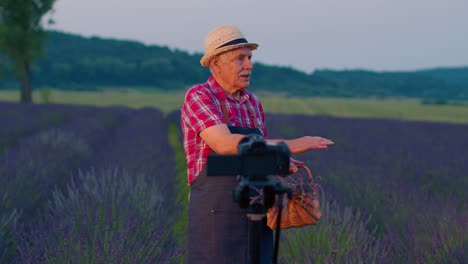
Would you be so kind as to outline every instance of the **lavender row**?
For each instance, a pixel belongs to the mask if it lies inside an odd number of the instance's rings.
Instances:
[[[346,189],[356,189],[371,184],[381,191],[388,191],[389,198],[397,190],[407,190],[412,187],[419,186],[414,190],[450,197],[464,196],[464,180],[468,174],[468,165],[466,161],[468,142],[465,137],[468,133],[468,125],[461,125],[415,122],[408,122],[381,120],[345,119],[326,117],[287,116],[276,115],[269,117],[269,123],[272,133],[271,137],[281,137],[288,136],[284,131],[291,134],[291,130],[296,130],[294,136],[305,135],[318,135],[330,138],[335,141],[335,145],[328,150],[310,152],[299,157],[309,162],[317,176],[323,176],[324,181],[330,181],[339,188]]]
[[[13,103],[0,102],[0,154],[7,148],[17,143],[21,138],[30,136],[40,130],[42,130],[49,126],[55,126],[65,121],[70,113],[59,106],[53,105],[21,105]]]
[[[69,184],[66,192],[55,191],[52,200],[44,213],[44,217],[30,230],[23,231],[23,238],[18,248],[19,254],[14,261],[18,263],[174,263],[180,253],[170,236],[170,227],[168,222],[164,221],[167,217],[165,196],[157,186],[157,179],[146,177],[142,174],[134,175],[120,169],[105,169],[101,170],[91,170],[82,174]]]
[[[2,206],[10,209],[17,208],[24,211],[27,215],[38,206],[47,195],[54,186],[61,186],[67,183],[71,175],[82,161],[91,157],[99,142],[104,140],[117,124],[119,117],[119,112],[113,111],[99,111],[95,109],[76,107],[74,118],[61,125],[41,131],[37,131],[34,135],[25,138],[18,142],[15,146],[8,149],[0,156],[0,177],[4,183],[0,187],[4,199]],[[27,198],[24,194],[32,191]],[[27,115],[33,119],[34,113]]]
[[[161,111],[149,108],[134,110],[129,110],[124,114],[118,128],[107,139],[106,143],[101,145],[101,147],[87,163],[80,165],[83,170],[89,170],[89,168],[102,169],[121,169],[126,171],[130,177],[138,177],[142,175],[158,187],[164,198],[164,206],[162,210],[165,216],[160,218],[161,224],[173,223],[178,217],[180,213],[180,207],[176,202],[176,198],[178,191],[175,187],[175,161],[174,152],[168,142],[168,125]],[[171,241],[176,238],[167,238]]]
[[[325,151],[317,151],[299,156],[311,167],[316,176],[320,176],[326,200],[337,200],[341,203],[354,208],[358,208],[366,215],[373,215],[368,227],[378,226],[377,236],[386,235],[391,236],[392,254],[398,257],[397,262],[414,263],[454,263],[467,257],[463,245],[463,237],[468,231],[464,224],[468,218],[465,193],[468,170],[466,161],[468,145],[468,125],[459,125],[423,122],[410,122],[383,120],[349,119],[327,117],[270,115],[268,121],[272,137],[295,137],[303,135],[317,135],[330,138],[336,145]],[[434,217],[434,212],[441,213],[440,217]]]
[[[344,162],[350,165],[370,167],[369,166],[400,171],[406,171],[406,175],[417,176],[428,176],[427,170],[435,171],[443,170],[455,175],[460,176],[467,173],[468,167],[463,155],[467,153],[468,142],[467,138],[468,124],[451,124],[387,120],[357,119],[294,115],[290,116],[282,115],[268,115],[267,120],[270,132],[270,137],[288,137],[304,135],[320,135],[334,140],[336,144],[327,151],[310,153],[304,156],[305,158],[318,159],[325,168],[335,167]]]
[[[334,202],[322,202],[322,217],[318,225],[304,227],[300,229],[288,229],[283,232],[283,238],[280,248],[280,263],[302,263],[306,264],[317,263],[377,263],[382,264],[389,263],[400,263],[392,252],[391,243],[388,243],[388,238],[384,236],[378,237],[375,229],[369,230],[366,226],[369,222],[371,218],[362,214],[359,210],[354,209],[350,207],[343,207]]]
[[[144,174],[149,177],[158,179],[159,186],[165,190],[169,191],[174,182],[175,165],[174,160],[174,154],[167,140],[167,125],[162,112],[154,109],[144,108],[125,112],[117,129],[107,137],[106,142],[100,145],[91,159],[81,166],[83,169],[88,167],[101,168],[118,167],[124,169],[132,174]]]
[[[139,263],[151,263],[158,259],[177,257],[180,247],[175,245],[168,225],[177,217],[179,209],[175,203],[174,176],[175,165],[172,151],[167,141],[167,125],[161,112],[153,109],[132,110],[124,107],[103,108],[73,107],[69,121],[54,128],[39,132],[35,135],[21,140],[17,146],[11,147],[0,157],[6,161],[7,166],[1,168],[2,176],[13,180],[5,190],[20,189],[15,193],[7,193],[5,205],[9,205],[0,210],[1,215],[6,215],[17,207],[24,212],[19,219],[23,228],[17,228],[8,221],[8,227],[2,236],[12,241],[9,245],[0,245],[2,252],[10,252],[9,256],[3,256],[3,260],[12,259],[20,263],[54,261],[65,259],[73,261],[84,255],[82,261],[97,260],[101,263],[123,258],[129,258]],[[86,224],[78,222],[75,217],[93,219],[99,211],[114,212],[108,217],[106,227],[98,226],[90,231]],[[100,194],[107,197],[104,203],[95,206],[95,197],[87,192],[91,190],[92,186],[102,186]],[[68,186],[66,194],[63,187],[74,176],[81,173],[87,175],[85,180],[82,175],[77,181]],[[52,200],[52,191],[55,187],[55,192],[51,205],[45,206],[44,202],[48,196]],[[152,203],[148,196],[155,195],[159,197],[157,204]],[[64,238],[69,239],[69,248],[59,243]],[[33,199],[20,190],[29,189],[33,194]],[[69,212],[79,210],[78,216],[68,217]],[[134,212],[153,211],[146,216]],[[41,212],[42,217],[29,218],[24,215],[34,216]],[[76,236],[82,236],[79,240],[80,245],[74,244]],[[40,243],[21,243],[24,241],[43,241]],[[20,255],[15,256],[10,253],[19,251]],[[24,166],[26,159],[32,166]],[[27,179],[21,175],[29,175],[34,177]],[[83,250],[73,251],[78,248],[83,244]],[[119,207],[125,208],[121,211],[114,209]],[[22,236],[11,236],[13,232]],[[50,255],[45,257],[46,251]],[[121,250],[124,245],[127,249]]]
[[[52,198],[51,194],[54,188],[61,188],[65,186],[76,172],[83,161],[90,158],[97,147],[115,127],[118,123],[120,118],[120,111],[112,110],[102,110],[90,107],[70,107],[60,106],[55,111],[72,113],[67,121],[54,127],[49,127],[44,130],[40,130],[31,136],[23,138],[0,155],[0,177],[3,183],[0,187],[1,198],[0,211],[0,216],[4,218],[16,210],[18,214],[18,221],[24,226],[29,227],[33,225],[48,199]],[[0,250],[7,252],[15,251],[15,243],[11,242],[4,246]],[[26,113],[31,120],[35,119],[35,112]],[[4,232],[6,238],[12,240],[10,236],[11,232]]]

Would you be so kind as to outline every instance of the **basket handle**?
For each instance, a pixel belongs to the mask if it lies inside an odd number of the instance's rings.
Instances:
[[[313,177],[311,172],[309,168],[305,165],[304,165],[301,167],[305,169],[307,173],[309,178],[309,182],[312,183],[313,181]]]

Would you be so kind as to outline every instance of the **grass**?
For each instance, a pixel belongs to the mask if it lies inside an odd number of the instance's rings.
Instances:
[[[173,224],[173,231],[180,245],[186,245],[187,241],[188,223],[188,210],[189,202],[188,197],[190,190],[187,184],[187,166],[185,160],[185,155],[183,151],[183,144],[181,141],[181,133],[179,129],[176,124],[172,123],[169,126],[168,137],[170,144],[173,148],[175,150],[177,186],[176,189],[179,190],[177,197],[177,204],[181,207],[181,211],[177,221]],[[184,263],[185,259],[185,255],[183,255],[178,263]]]
[[[73,104],[80,104],[100,106],[125,105],[134,108],[151,107],[155,107],[167,113],[180,107],[183,97],[183,92],[173,93],[160,92],[158,91],[152,92],[132,91],[128,90],[122,91],[104,91],[100,92],[84,91],[69,91],[51,90],[47,100],[50,103]],[[5,101],[19,101],[19,91],[0,91],[0,100]],[[39,91],[35,91],[33,94],[33,101],[39,103],[43,103],[43,99]]]
[[[266,112],[274,113],[327,115],[341,117],[376,118],[431,121],[437,122],[468,123],[468,107],[461,105],[432,105],[422,104],[420,99],[376,99],[324,98],[312,97],[308,98],[286,97],[278,95],[266,94],[258,93]],[[84,92],[52,90],[48,91],[46,102],[66,104],[81,104],[101,106],[124,105],[134,108],[149,107],[155,107],[166,113],[179,109],[184,97],[184,91],[171,92],[134,90],[130,89],[110,90],[92,92],[88,91]],[[2,90],[0,94],[0,101],[19,101],[19,92],[12,90]],[[44,103],[44,97],[40,90],[33,93],[33,102]]]
[[[268,112],[294,114],[307,114],[326,115],[342,117],[377,118],[399,119],[406,120],[420,120],[441,122],[468,123],[468,108],[464,106],[434,105],[422,105],[418,99],[388,99],[384,100],[372,99],[328,98],[285,98],[269,96],[265,98],[261,98],[264,107]]]

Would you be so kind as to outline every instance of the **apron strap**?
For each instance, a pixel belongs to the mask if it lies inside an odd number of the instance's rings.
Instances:
[[[229,117],[226,105],[225,100],[221,100],[223,101],[220,101],[221,105],[221,109],[224,117],[224,120],[227,126],[228,125],[230,124],[229,119]]]
[[[223,115],[225,123],[228,125],[230,124],[229,120],[229,116],[225,100],[221,100],[223,101],[220,101],[221,108]],[[258,122],[257,121],[256,116],[250,101],[247,101],[247,107],[250,115],[253,121],[254,125],[255,128],[259,128]]]
[[[260,128],[259,127],[256,116],[250,101],[247,101],[247,107],[249,111],[254,124],[255,129],[256,128]]]

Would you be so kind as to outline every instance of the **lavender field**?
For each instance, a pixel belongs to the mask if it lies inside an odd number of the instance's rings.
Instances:
[[[0,263],[181,263],[184,256],[187,191],[179,125],[181,116],[177,111],[166,115],[153,108],[132,109],[124,107],[101,107],[46,104],[40,105],[24,105],[2,102],[0,108]],[[336,143],[332,148],[298,156],[311,168],[323,189],[322,196],[323,218],[317,226],[288,230],[282,233],[280,263],[468,263],[467,226],[468,215],[466,194],[468,174],[468,124],[455,124],[292,115],[269,115],[267,119],[271,138],[289,138],[304,135],[320,135],[331,139]]]
[[[320,226],[310,228],[310,233],[294,232],[288,237],[294,247],[288,246],[295,253],[294,257],[310,257],[310,248],[314,248],[314,256],[321,263],[468,263],[467,231],[468,215],[466,190],[468,186],[468,124],[457,125],[438,123],[380,120],[352,119],[312,116],[275,115],[268,117],[269,127],[272,132],[271,137],[287,137],[305,135],[321,135],[334,140],[335,146],[326,150],[307,154],[300,157],[311,166],[323,187],[326,207],[330,211],[325,217]],[[323,248],[320,242],[329,243],[330,248]],[[322,233],[322,240],[318,240],[315,233]]]
[[[153,109],[131,110],[123,107],[105,108],[57,105],[25,106],[12,103],[0,103],[0,135],[1,140],[0,166],[0,263],[165,263],[174,262],[181,256],[181,247],[177,244],[170,228],[181,209],[174,202],[175,198],[175,163],[173,151],[167,140],[167,123],[160,111]]]

